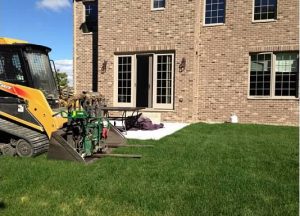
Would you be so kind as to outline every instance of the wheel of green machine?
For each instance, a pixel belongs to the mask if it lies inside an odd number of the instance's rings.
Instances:
[[[33,149],[31,145],[31,144],[26,141],[22,139],[21,139],[17,142],[16,147],[17,154],[21,157],[31,157],[33,154]]]

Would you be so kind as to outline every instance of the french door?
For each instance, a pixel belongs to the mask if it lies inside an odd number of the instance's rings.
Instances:
[[[135,79],[136,81],[135,64],[135,56],[133,55],[122,55],[120,56],[115,56],[115,74],[114,79],[115,83],[114,94],[114,103],[116,106],[125,107],[134,107],[136,103],[135,99],[137,99],[134,97],[136,90],[136,86]]]
[[[173,109],[174,69],[174,54],[142,54],[145,56],[137,55],[119,55],[115,56],[114,64],[115,66],[115,73],[114,104],[115,106],[130,107],[134,107],[140,104],[146,104],[146,107],[162,109]],[[143,91],[143,95],[138,91]],[[148,84],[144,82],[147,80]],[[148,96],[147,100],[144,99]],[[140,79],[144,76],[144,78]]]

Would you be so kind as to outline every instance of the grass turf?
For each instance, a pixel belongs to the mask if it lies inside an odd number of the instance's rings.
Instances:
[[[294,127],[265,126],[261,125],[243,125],[219,124],[215,125],[199,124],[194,124],[178,132],[159,141],[145,141],[129,140],[130,144],[154,144],[155,148],[135,148],[117,149],[117,153],[138,153],[143,155],[142,159],[103,158],[93,164],[87,165],[62,161],[51,161],[46,159],[45,155],[31,159],[0,157],[0,215],[131,215],[244,215],[298,215],[298,128]]]

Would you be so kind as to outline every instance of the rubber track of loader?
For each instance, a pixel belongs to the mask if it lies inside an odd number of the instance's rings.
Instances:
[[[33,157],[43,153],[47,151],[49,147],[49,141],[48,136],[42,133],[28,128],[12,122],[4,119],[0,116],[0,131],[3,131],[7,133],[15,136],[25,140],[33,146]]]

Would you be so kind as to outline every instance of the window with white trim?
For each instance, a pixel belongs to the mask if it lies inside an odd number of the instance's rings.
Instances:
[[[254,0],[254,19],[255,21],[264,20],[272,20],[276,19],[277,13],[277,0]]]
[[[250,83],[250,95],[253,96],[269,96],[270,94],[271,73],[271,54],[269,53],[267,54],[259,54],[251,55],[251,62]]]
[[[214,24],[225,23],[225,0],[206,0],[205,3],[205,24],[209,25],[210,24]]]
[[[277,53],[276,56],[275,77],[275,96],[295,96],[297,95],[298,85],[298,75],[299,73],[298,68],[299,70],[298,63],[298,53]]]
[[[172,55],[158,55],[157,58],[157,71],[156,92],[156,103],[159,104],[171,104],[172,93]]]
[[[251,55],[250,81],[249,90],[249,96],[263,96],[279,98],[282,97],[291,97],[298,98],[298,82],[299,70],[298,66],[299,60],[299,54],[296,52],[279,52],[277,53],[260,53]]]
[[[152,9],[164,9],[165,7],[165,1],[167,0],[152,0]]]
[[[118,103],[131,103],[132,99],[131,90],[131,85],[132,65],[132,57],[130,56],[120,56],[122,57],[118,57]]]

